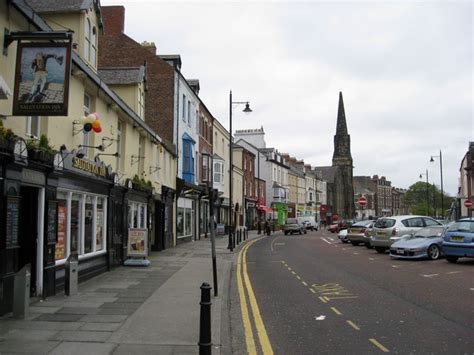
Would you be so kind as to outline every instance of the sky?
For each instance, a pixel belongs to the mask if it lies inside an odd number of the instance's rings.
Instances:
[[[125,33],[138,42],[147,41],[155,43],[158,54],[181,54],[182,72],[186,79],[200,79],[200,98],[211,112],[225,127],[229,128],[229,91],[233,92],[233,101],[249,101],[253,112],[247,115],[241,112],[242,106],[234,106],[232,125],[234,129],[264,128],[266,145],[316,166],[331,166],[336,126],[339,92],[343,93],[344,103],[355,176],[385,176],[395,187],[407,188],[418,181],[427,181],[424,173],[428,170],[429,182],[440,186],[440,151],[442,156],[444,191],[454,197],[457,193],[461,161],[474,138],[473,95],[473,26],[474,10],[472,1],[326,1],[259,1],[240,1],[236,2],[101,0],[101,5],[125,5]]]

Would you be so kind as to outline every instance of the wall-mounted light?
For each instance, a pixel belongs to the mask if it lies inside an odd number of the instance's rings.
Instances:
[[[81,132],[83,131],[83,124],[78,120],[73,120],[72,124],[73,126],[73,133],[72,131],[73,136],[75,136]]]

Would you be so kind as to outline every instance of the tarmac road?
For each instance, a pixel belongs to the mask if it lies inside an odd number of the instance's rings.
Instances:
[[[232,333],[234,353],[317,354],[323,353],[340,354],[374,354],[386,352],[396,353],[465,354],[474,354],[474,260],[468,260],[455,264],[449,264],[446,260],[422,261],[392,260],[388,254],[383,255],[362,246],[356,247],[338,242],[337,235],[324,231],[317,231],[302,235],[284,236],[281,232],[252,242],[241,250],[233,291],[231,312],[235,321]],[[246,325],[242,304],[246,305],[249,320]],[[238,287],[239,277],[243,287]],[[252,293],[256,304],[252,305]],[[240,299],[240,311],[236,305]],[[255,352],[251,346],[253,340]]]

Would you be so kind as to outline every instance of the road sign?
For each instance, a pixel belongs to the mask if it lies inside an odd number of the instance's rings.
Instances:
[[[357,202],[361,207],[362,207],[366,206],[368,202],[366,198],[363,196],[359,198]]]
[[[473,204],[472,200],[468,199],[466,201],[465,199],[464,205],[466,208],[470,208],[474,205]]]

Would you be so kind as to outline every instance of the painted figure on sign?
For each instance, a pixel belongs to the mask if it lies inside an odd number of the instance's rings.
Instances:
[[[43,93],[47,80],[48,73],[47,68],[47,63],[49,59],[54,58],[59,65],[63,65],[63,56],[58,56],[54,54],[45,54],[42,52],[38,52],[33,60],[31,64],[31,69],[33,72],[34,78],[32,86],[30,91],[30,95],[27,101],[33,101],[34,97],[38,95],[43,96],[47,96]]]

